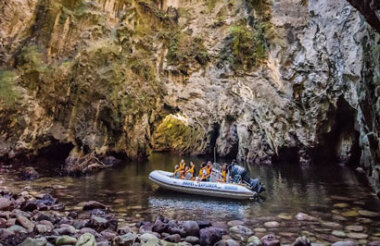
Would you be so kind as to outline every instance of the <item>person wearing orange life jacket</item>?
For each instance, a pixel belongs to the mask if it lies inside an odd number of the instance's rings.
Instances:
[[[206,168],[207,172],[207,180],[210,181],[210,179],[212,171],[213,166],[211,162],[212,161],[208,161]]]
[[[221,176],[222,176],[220,180],[217,181],[221,182],[226,182],[227,180],[227,165],[225,162],[222,167],[222,169]]]
[[[180,171],[181,171],[179,167],[179,165],[175,165],[174,170],[174,174],[173,172],[174,176],[174,177],[179,178],[180,176]]]
[[[185,165],[186,165],[185,161],[182,159],[179,164],[179,166],[180,170],[184,170],[185,169]]]
[[[187,172],[189,171],[189,167],[187,166],[186,165],[185,170],[181,171],[180,172],[180,179],[187,179]]]
[[[197,179],[201,181],[207,181],[208,176],[207,173],[207,167],[206,163],[202,163],[201,165],[201,169],[200,169],[198,178]]]
[[[187,171],[185,171],[185,176],[187,180],[191,180],[193,178],[194,174],[194,170],[195,166],[193,162],[190,162],[190,168],[187,167]]]

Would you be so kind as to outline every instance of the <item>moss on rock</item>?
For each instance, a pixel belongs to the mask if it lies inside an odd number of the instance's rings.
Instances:
[[[8,71],[0,71],[0,106],[2,103],[4,107],[10,107],[14,105],[19,99],[20,95],[16,88],[16,85],[17,75],[14,71],[10,71],[6,70]]]
[[[169,65],[176,65],[183,74],[187,75],[192,66],[205,66],[210,59],[207,50],[203,44],[203,39],[199,36],[193,37],[186,33],[179,30],[175,30],[166,34],[165,38],[168,40],[168,52],[166,57]]]
[[[231,64],[232,68],[236,70],[250,70],[254,67],[258,65],[266,59],[266,41],[264,36],[263,27],[261,24],[257,24],[253,30],[249,25],[244,24],[235,25],[230,27],[230,33],[226,40],[226,44],[224,48],[220,53],[220,57],[221,61],[226,61]]]
[[[189,125],[186,121],[182,116],[168,115],[163,120],[158,126],[155,130],[153,134],[153,149],[157,151],[170,151],[189,152],[195,150],[200,139],[200,134],[199,130]]]

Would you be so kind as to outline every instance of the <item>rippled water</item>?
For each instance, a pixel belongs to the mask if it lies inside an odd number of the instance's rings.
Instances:
[[[185,219],[207,219],[215,221],[222,221],[236,219],[242,220],[255,218],[259,216],[275,216],[281,213],[293,215],[299,212],[313,212],[328,216],[334,212],[334,204],[343,201],[350,204],[348,209],[365,209],[375,211],[380,211],[380,202],[361,177],[349,168],[336,165],[324,165],[303,167],[289,163],[278,164],[271,166],[250,166],[249,169],[253,177],[258,177],[265,183],[267,190],[264,194],[265,199],[260,202],[228,200],[176,193],[158,189],[156,185],[149,181],[148,174],[154,169],[172,170],[174,165],[183,157],[172,154],[153,154],[147,163],[128,163],[84,177],[43,177],[34,181],[17,181],[13,175],[2,174],[3,186],[22,188],[29,185],[42,191],[50,191],[54,195],[61,198],[68,207],[77,206],[80,202],[90,200],[97,200],[112,206],[115,211],[130,217],[141,217],[149,219],[160,213],[172,218]],[[39,171],[44,175],[52,173],[41,168]],[[205,160],[192,158],[197,164]],[[188,162],[190,158],[184,158]]]

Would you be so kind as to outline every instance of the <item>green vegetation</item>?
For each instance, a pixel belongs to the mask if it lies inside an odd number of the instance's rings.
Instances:
[[[196,63],[203,66],[209,61],[209,58],[207,50],[203,44],[203,39],[200,37],[192,37],[189,35],[178,30],[177,31],[170,33],[167,38],[168,40],[168,52],[166,57],[169,64],[172,65],[177,65],[182,73],[187,74],[187,72],[191,63]]]
[[[138,0],[137,2],[144,11],[147,12],[151,13],[152,15],[156,17],[162,21],[166,21],[167,20],[167,16],[166,12],[165,12],[160,9],[156,7],[154,2],[150,0]]]
[[[34,45],[29,45],[31,46],[26,46],[22,48],[20,54],[17,58],[17,63],[18,67],[22,67],[25,71],[35,70],[39,71],[43,70],[43,54],[39,51],[38,47]]]
[[[209,11],[213,11],[215,7],[218,0],[206,0],[207,6],[209,10]]]
[[[246,0],[246,4],[249,11],[256,10],[259,15],[264,14],[265,11],[268,10],[268,2],[267,4],[266,0]]]
[[[154,149],[163,151],[167,150],[182,151],[186,151],[196,147],[196,143],[199,136],[199,132],[195,129],[189,126],[183,121],[172,115],[167,115],[164,119],[154,132],[153,136],[154,142],[153,140]]]
[[[227,60],[232,66],[235,70],[244,69],[251,69],[258,64],[266,59],[266,41],[264,36],[263,27],[262,25],[256,25],[256,29],[252,30],[246,25],[235,25],[230,28],[230,34],[227,38],[226,43],[226,47],[222,50],[221,57],[222,60]]]
[[[6,106],[11,106],[18,101],[20,96],[18,92],[15,87],[16,82],[15,82],[17,77],[15,72],[9,71],[0,71],[0,104],[4,104]]]

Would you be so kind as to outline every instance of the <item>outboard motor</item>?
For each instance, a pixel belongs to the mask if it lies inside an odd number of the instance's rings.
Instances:
[[[263,192],[265,189],[260,182],[259,179],[255,179],[251,178],[246,168],[245,168],[234,163],[233,163],[228,167],[229,173],[234,183],[241,183],[243,182],[247,184],[251,189],[251,190],[255,191],[259,193]]]

